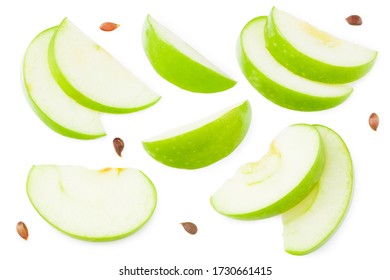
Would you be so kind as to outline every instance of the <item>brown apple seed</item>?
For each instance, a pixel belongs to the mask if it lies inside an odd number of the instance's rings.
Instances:
[[[362,18],[358,15],[351,15],[347,17],[346,20],[349,23],[347,24],[354,25],[362,25]]]
[[[20,236],[21,237],[26,240],[27,240],[29,235],[28,233],[28,229],[26,225],[21,221],[20,220],[17,224],[16,228],[17,232]]]
[[[180,224],[183,226],[183,227],[188,233],[193,235],[197,233],[198,229],[196,225],[194,223],[190,222],[184,222]]]
[[[369,118],[369,124],[371,128],[375,131],[377,131],[377,129],[379,125],[379,118],[377,114],[376,113],[372,113]]]
[[[121,157],[122,157],[122,152],[124,148],[124,142],[121,138],[117,137],[113,139],[113,142],[114,148],[117,154]]]
[[[100,29],[103,31],[109,32],[114,30],[120,26],[119,24],[111,22],[105,22],[100,25]]]

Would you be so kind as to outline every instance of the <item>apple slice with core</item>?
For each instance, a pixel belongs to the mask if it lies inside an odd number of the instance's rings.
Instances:
[[[51,39],[57,27],[53,27],[42,32],[33,40],[27,49],[24,58],[22,70],[27,99],[35,112],[45,124],[55,131],[65,136],[81,139],[93,139],[106,135],[101,122],[99,113],[82,106],[63,92],[51,75],[48,62],[48,50]]]
[[[130,235],[142,227],[151,217],[156,206],[157,198],[155,187],[145,174],[135,169],[129,168],[107,168],[100,170],[93,170],[78,166],[36,165],[31,168],[29,174],[27,182],[27,194],[32,204],[39,214],[50,224],[61,231],[75,238],[90,241],[106,241],[115,240]]]
[[[98,111],[110,113],[129,113],[149,107],[158,101],[160,97],[131,73],[105,50],[95,42],[87,36],[69,20],[65,18],[58,27],[51,41],[49,48],[49,63],[52,74],[56,81],[66,93],[82,105]]]
[[[143,147],[154,159],[168,166],[186,169],[195,169],[207,166],[218,161],[232,153],[235,149],[243,140],[249,128],[251,121],[251,107],[249,102],[246,101],[237,105],[230,107],[198,121],[172,130],[160,135],[147,140],[143,141]]]
[[[323,141],[326,158],[325,166],[320,179],[312,192],[300,203],[282,215],[284,227],[284,235],[285,250],[289,253],[296,255],[302,255],[307,254],[317,249],[327,241],[337,229],[346,214],[351,199],[353,188],[353,168],[350,154],[346,145],[339,135],[332,130],[324,126],[316,125]]]
[[[181,88],[189,91],[203,93],[210,93],[224,91],[234,86],[237,83],[229,77],[175,34],[159,23],[149,15],[148,15],[145,21],[143,31],[143,44],[145,52],[152,66],[161,77]]]
[[[245,76],[255,89],[272,102],[286,108],[303,111],[314,111],[328,109],[337,106],[346,100],[353,91],[352,87],[345,85],[334,85],[316,82],[306,79],[291,72],[274,59],[267,49],[264,37],[264,29],[267,21],[267,17],[259,17],[252,20],[243,28],[238,42],[237,51],[238,60],[242,71]]]
[[[303,21],[292,15],[274,7],[270,14],[266,29],[265,35],[268,49],[276,59],[278,61],[291,71],[299,75],[310,79],[328,83],[347,83],[358,79],[365,75],[372,67],[377,56],[377,52],[357,44],[337,38]]]
[[[309,194],[313,187],[320,177],[325,163],[325,157],[321,139],[319,134],[315,127],[305,124],[296,124],[288,127],[281,131],[274,139],[267,154],[259,161],[246,164],[239,169],[233,178],[227,180],[211,197],[211,204],[216,211],[232,218],[251,220],[265,218],[280,214],[293,207]]]

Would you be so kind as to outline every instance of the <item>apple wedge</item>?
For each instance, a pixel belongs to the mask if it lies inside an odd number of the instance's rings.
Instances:
[[[181,88],[192,92],[209,93],[224,91],[234,86],[237,83],[229,77],[175,34],[159,23],[155,19],[148,15],[145,21],[143,31],[143,44],[145,52],[151,64],[158,74],[165,79],[175,85]]]
[[[338,105],[345,101],[353,91],[352,87],[345,85],[334,85],[317,82],[306,79],[291,72],[278,62],[274,58],[267,49],[264,36],[264,30],[267,21],[267,17],[257,17],[246,24],[241,33],[237,47],[237,55],[240,66],[243,73],[252,86],[265,97],[277,105],[290,109],[302,111],[313,111],[329,109]]]
[[[53,130],[65,136],[81,139],[93,139],[106,135],[101,122],[99,113],[82,106],[62,91],[52,76],[49,68],[48,59],[48,50],[51,39],[57,27],[53,27],[42,32],[32,40],[25,53],[22,70],[27,99],[34,111],[43,122]]]
[[[296,206],[282,215],[284,227],[284,238],[285,250],[289,253],[296,255],[302,255],[307,254],[317,249],[327,241],[337,229],[345,216],[350,203],[353,189],[353,168],[350,154],[346,145],[339,135],[332,130],[324,126],[316,125],[323,141],[326,158],[325,166],[321,177],[311,194]]]
[[[36,165],[30,169],[26,187],[28,196],[32,204],[39,214],[50,224],[61,231],[75,238],[90,241],[108,241],[126,237],[139,229],[149,220],[153,213],[157,202],[157,195],[153,183],[140,171],[130,168],[107,168],[100,170],[93,170],[78,166]]]
[[[234,151],[237,146],[242,142],[249,128],[251,121],[251,107],[249,101],[244,102],[227,108],[198,121],[172,130],[144,141],[143,144],[144,149],[156,160],[168,166],[185,169],[195,169],[207,166],[216,162],[227,156]]]
[[[66,17],[58,27],[51,41],[49,48],[49,63],[52,75],[63,90],[71,97],[84,106],[98,111],[110,113],[129,113],[146,108],[156,103],[161,98],[131,73],[119,62],[100,46],[86,35],[68,19]]]
[[[243,165],[236,173],[233,178],[228,179],[211,197],[211,204],[216,211],[231,218],[249,220],[265,218],[283,213],[297,204],[309,194],[320,177],[325,163],[325,156],[320,135],[315,127],[305,124],[296,124],[288,127],[281,131],[274,139],[267,154],[259,162],[253,162]]]
[[[346,83],[354,81],[365,75],[372,67],[375,61],[377,55],[376,51],[348,41],[337,38],[319,29],[286,12],[274,7],[270,14],[266,29],[265,35],[268,49],[275,58],[279,62],[291,71],[301,76],[314,80],[329,83]]]

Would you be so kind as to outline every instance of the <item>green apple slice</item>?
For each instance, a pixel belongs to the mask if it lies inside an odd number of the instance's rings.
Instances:
[[[229,77],[175,34],[159,23],[148,14],[144,24],[143,35],[143,44],[145,52],[152,66],[161,77],[181,88],[192,92],[209,93],[224,91],[234,86],[237,83]]]
[[[52,76],[49,67],[47,54],[51,39],[57,27],[53,27],[42,32],[32,40],[25,53],[22,69],[27,98],[34,111],[45,124],[55,131],[65,136],[81,139],[93,139],[106,135],[101,122],[99,113],[82,106],[62,91]]]
[[[110,113],[129,113],[149,107],[158,101],[160,97],[131,73],[119,62],[100,46],[86,35],[69,20],[65,18],[58,27],[51,41],[49,48],[49,62],[51,71],[53,76],[57,82],[66,93],[82,105],[98,111]]]
[[[168,166],[185,169],[195,169],[207,166],[216,162],[227,156],[234,151],[237,146],[242,142],[249,128],[251,121],[251,107],[249,102],[246,101],[237,105],[230,107],[198,121],[172,130],[144,141],[143,144],[144,149],[156,160]]]
[[[274,139],[267,154],[259,162],[253,162],[243,165],[236,173],[233,178],[228,179],[211,197],[211,204],[216,211],[231,218],[251,220],[265,218],[280,214],[293,207],[309,194],[313,187],[320,177],[325,163],[325,157],[321,139],[319,134],[315,127],[305,124],[297,124],[286,128],[279,133]]]
[[[296,206],[282,215],[284,226],[284,235],[285,250],[289,253],[296,255],[302,255],[307,254],[317,249],[327,241],[337,229],[345,216],[350,203],[353,187],[353,169],[351,157],[347,147],[341,137],[332,130],[323,126],[315,125],[323,140],[326,159],[325,167],[320,179],[312,193]]]
[[[312,111],[328,109],[337,106],[346,100],[352,92],[352,87],[345,85],[334,85],[316,82],[306,79],[291,72],[275,60],[266,48],[264,36],[264,29],[267,21],[267,17],[259,17],[252,20],[243,28],[238,42],[237,53],[238,59],[242,72],[253,87],[269,100],[283,107],[295,110],[306,111]]]
[[[265,35],[268,49],[276,59],[278,61],[291,71],[302,76],[314,80],[329,83],[346,83],[354,81],[365,75],[372,67],[375,61],[377,55],[376,51],[348,41],[337,38],[311,25],[292,15],[274,7],[270,14],[266,29]]]
[[[130,168],[107,168],[100,170],[94,170],[79,166],[39,165],[31,167],[27,182],[27,194],[32,204],[37,211],[46,221],[59,230],[75,238],[90,241],[108,241],[123,238],[133,233],[142,227],[151,217],[156,206],[157,198],[155,187],[145,174],[138,170]]]

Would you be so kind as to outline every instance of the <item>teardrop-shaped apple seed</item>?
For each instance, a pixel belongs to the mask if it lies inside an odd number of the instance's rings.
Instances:
[[[21,221],[20,220],[17,224],[16,228],[17,232],[20,236],[21,237],[26,240],[27,240],[29,235],[28,233],[28,229],[26,225]]]
[[[117,137],[113,139],[113,142],[114,148],[117,154],[121,157],[122,157],[122,152],[124,148],[124,142],[121,138]]]
[[[190,222],[184,222],[180,224],[183,226],[183,227],[188,233],[193,235],[197,233],[198,229],[196,225],[194,223]]]

